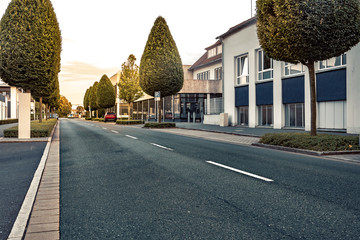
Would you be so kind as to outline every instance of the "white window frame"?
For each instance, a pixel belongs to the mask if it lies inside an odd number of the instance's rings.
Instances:
[[[209,50],[208,51],[208,58],[210,58],[217,55],[217,48],[216,47]]]
[[[249,56],[248,54],[244,54],[235,58],[235,63],[236,81],[236,85],[241,85],[248,84],[249,82]],[[245,72],[241,64],[241,60],[246,58],[245,63],[247,64],[243,65],[247,68]]]
[[[257,66],[258,70],[257,79],[259,81],[269,81],[273,80],[273,59],[269,57],[270,61],[270,68],[264,69],[264,57],[266,53],[262,50],[258,50],[257,53]],[[264,74],[270,72],[270,78],[268,78],[264,79]],[[260,58],[261,60],[261,65],[260,62]],[[261,57],[260,55],[261,53]]]
[[[290,76],[302,74],[306,71],[305,70],[304,65],[300,63],[296,64],[292,64],[290,63],[284,62],[284,75],[285,77]],[[292,73],[292,69],[295,67],[298,67],[300,64],[301,69],[300,72]]]
[[[210,70],[203,72],[197,74],[197,80],[209,80],[210,76]]]
[[[215,68],[214,71],[214,79],[217,80],[222,80],[222,67],[217,67],[219,68]]]
[[[342,54],[342,55],[325,60],[321,61],[320,60],[318,64],[319,70],[323,70],[337,68],[346,66],[347,61],[347,57],[346,53]],[[334,61],[335,64],[338,60],[340,63],[341,64],[335,65],[334,63],[334,66],[330,65],[331,60],[332,61]]]

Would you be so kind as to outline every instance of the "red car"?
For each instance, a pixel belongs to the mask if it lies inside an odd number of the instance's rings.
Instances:
[[[111,112],[107,112],[109,113],[106,113],[104,118],[104,122],[111,121],[112,121],[116,122],[117,118],[115,113]]]

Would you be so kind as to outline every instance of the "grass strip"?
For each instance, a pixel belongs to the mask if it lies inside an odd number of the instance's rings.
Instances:
[[[319,134],[316,136],[311,136],[310,133],[268,133],[261,137],[259,142],[264,144],[275,145],[293,148],[304,149],[308,150],[325,152],[326,151],[337,151],[356,150],[360,150],[359,143],[359,137],[355,136],[345,136],[325,134]]]
[[[31,138],[49,137],[57,121],[57,119],[50,119],[48,120],[43,120],[42,123],[39,123],[39,121],[32,121],[31,124]],[[18,126],[17,126],[4,130],[4,137],[11,138],[17,138],[18,136]]]

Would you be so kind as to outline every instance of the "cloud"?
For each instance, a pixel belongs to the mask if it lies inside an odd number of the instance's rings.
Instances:
[[[81,104],[83,101],[83,97],[85,92],[88,87],[92,86],[95,81],[99,81],[103,74],[107,74],[109,78],[115,74],[119,69],[115,67],[111,68],[102,68],[88,63],[76,61],[68,62],[62,64],[61,71],[59,77],[60,91],[62,95],[66,96],[69,101],[75,104]]]
[[[74,61],[63,64],[62,63],[61,71],[59,75],[60,79],[60,82],[78,82],[87,81],[92,82],[100,79],[103,74],[111,74],[107,76],[110,77],[118,71],[119,71],[119,69],[115,67],[111,68],[102,68],[88,63],[75,61]]]

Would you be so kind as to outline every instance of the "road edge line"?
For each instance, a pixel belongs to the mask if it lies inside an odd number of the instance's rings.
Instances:
[[[54,129],[58,126],[58,121],[53,129],[52,134],[48,139],[48,141],[37,169],[36,169],[35,173],[23,202],[17,217],[12,228],[10,233],[7,240],[21,240],[23,237],[32,209],[42,176],[48,156],[50,148],[52,138],[54,133]]]

